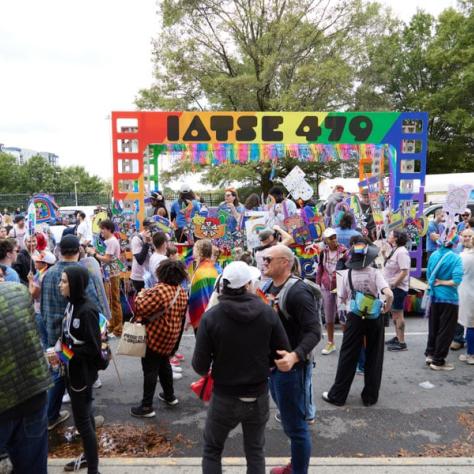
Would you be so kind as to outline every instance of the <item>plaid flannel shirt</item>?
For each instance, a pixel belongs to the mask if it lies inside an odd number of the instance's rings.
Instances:
[[[48,270],[43,278],[41,292],[41,315],[45,323],[48,337],[48,346],[54,346],[61,334],[64,312],[68,302],[60,293],[59,286],[61,275],[65,267],[72,265],[79,265],[75,262],[68,262],[60,261]],[[90,278],[86,291],[86,295],[92,302],[96,304],[99,310],[103,312],[95,289]]]
[[[161,310],[166,309],[164,314],[146,325],[147,345],[152,351],[162,355],[171,355],[179,338],[184,323],[188,300],[187,292],[180,286],[176,287],[163,283],[159,283],[152,288],[141,291],[135,301],[135,307],[137,319],[144,319],[145,321]],[[178,290],[179,292],[177,299],[170,309],[170,305],[174,298]]]

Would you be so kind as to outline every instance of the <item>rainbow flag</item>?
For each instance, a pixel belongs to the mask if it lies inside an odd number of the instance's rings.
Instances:
[[[189,301],[189,315],[191,324],[194,328],[198,328],[202,315],[206,308],[214,288],[215,281],[218,277],[218,273],[213,262],[209,260],[205,260],[199,264],[194,273],[191,282]]]
[[[62,343],[62,347],[61,352],[57,352],[58,357],[61,361],[64,364],[68,364],[74,355],[74,352],[67,346],[63,344]]]

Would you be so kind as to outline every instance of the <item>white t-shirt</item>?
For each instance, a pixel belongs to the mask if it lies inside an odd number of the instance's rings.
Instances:
[[[26,225],[21,229],[18,228],[17,225],[13,225],[15,226],[10,230],[9,235],[9,237],[14,238],[15,238],[17,242],[20,249],[21,250],[25,249],[25,244],[24,240],[27,230]]]
[[[137,281],[144,281],[144,275],[149,266],[150,259],[150,255],[148,252],[146,259],[142,265],[139,264],[135,257],[133,257],[132,264],[131,274],[130,279]],[[138,254],[142,251],[144,244],[143,239],[138,235],[134,235],[131,241],[131,249],[132,255]]]
[[[382,289],[389,288],[389,285],[384,278],[382,272],[378,269],[371,267],[367,267],[360,270],[352,270],[351,275],[354,290],[369,294],[370,294],[378,299],[382,293]],[[344,303],[347,303],[351,298],[351,291],[349,283],[349,270],[343,274],[342,285],[341,298]]]
[[[386,261],[383,276],[392,286],[402,270],[408,270],[408,272],[404,279],[398,284],[397,288],[407,291],[409,290],[409,281],[410,277],[409,272],[411,265],[411,259],[408,250],[403,246],[397,248],[391,255],[391,257]]]
[[[92,233],[87,222],[84,219],[78,226],[76,232],[77,235],[80,240],[80,244],[84,244],[89,243],[92,241]]]
[[[104,241],[106,246],[105,255],[112,255],[113,258],[111,263],[107,264],[109,268],[109,272],[110,276],[116,276],[120,275],[120,268],[115,261],[120,260],[121,253],[120,244],[117,238],[113,235],[108,239]]]
[[[149,262],[149,271],[150,275],[151,283],[155,284],[159,282],[156,276],[156,271],[158,267],[162,261],[167,259],[169,258],[165,255],[154,252],[151,256]]]

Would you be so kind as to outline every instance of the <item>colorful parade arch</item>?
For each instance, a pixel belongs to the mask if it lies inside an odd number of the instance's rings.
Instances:
[[[133,209],[141,221],[144,216],[144,200],[147,192],[154,190],[158,184],[158,157],[166,153],[177,154],[197,164],[217,166],[223,163],[244,163],[263,160],[272,161],[288,156],[304,161],[319,161],[359,159],[359,187],[368,189],[374,196],[384,188],[384,163],[388,160],[390,203],[393,210],[408,202],[417,209],[418,216],[423,210],[426,167],[428,114],[421,112],[216,112],[138,112],[112,112],[113,162],[113,198],[122,201],[125,209]],[[418,275],[421,270],[422,248],[421,244],[411,252]]]

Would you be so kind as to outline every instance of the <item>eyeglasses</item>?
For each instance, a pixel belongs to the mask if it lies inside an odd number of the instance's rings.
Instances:
[[[268,257],[263,257],[262,260],[266,263],[271,263],[272,260],[280,260],[278,259],[286,260],[288,261],[289,259],[285,257],[270,257],[266,256]]]

